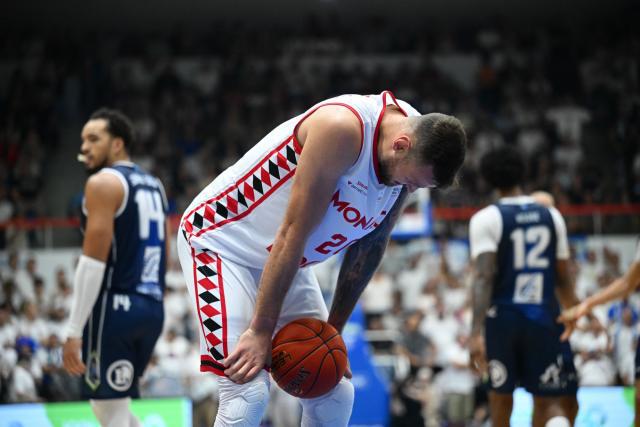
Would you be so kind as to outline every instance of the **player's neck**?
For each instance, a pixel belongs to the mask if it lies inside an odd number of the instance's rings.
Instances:
[[[382,119],[380,126],[378,138],[378,158],[380,159],[387,158],[386,153],[392,151],[393,137],[403,130],[405,125],[405,118],[404,114],[392,106],[388,106]]]
[[[523,195],[522,189],[518,186],[513,188],[509,189],[496,190],[498,197],[498,198],[502,198],[515,197]]]
[[[110,160],[108,166],[112,166],[113,165],[120,162],[131,162],[130,157],[130,156],[126,154],[122,154],[120,155],[114,156],[114,158]]]

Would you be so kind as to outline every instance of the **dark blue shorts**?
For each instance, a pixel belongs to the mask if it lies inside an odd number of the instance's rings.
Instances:
[[[164,316],[163,303],[145,296],[134,294],[103,293],[98,299],[83,332],[83,360],[87,368],[84,376],[83,397],[91,399],[108,399],[128,397],[139,398],[139,379],[150,359],[156,342],[162,330]]]
[[[512,393],[517,386],[521,386],[534,395],[544,396],[575,395],[577,391],[577,377],[571,349],[567,342],[560,342],[559,338],[563,330],[562,324],[551,326],[535,322],[516,309],[501,306],[496,310],[495,317],[486,317],[486,347],[491,390],[501,393]]]

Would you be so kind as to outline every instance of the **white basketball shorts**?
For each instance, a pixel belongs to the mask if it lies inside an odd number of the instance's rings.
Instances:
[[[221,363],[233,350],[240,336],[248,327],[253,316],[259,282],[263,270],[240,265],[204,248],[193,248],[180,231],[177,238],[177,249],[180,263],[197,318],[200,338],[201,364],[200,371],[207,371],[224,376],[224,367]],[[285,298],[274,334],[287,323],[299,318],[311,317],[327,321],[328,311],[317,280],[310,267],[298,270]]]

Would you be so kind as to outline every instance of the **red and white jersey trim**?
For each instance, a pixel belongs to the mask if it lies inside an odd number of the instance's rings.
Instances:
[[[339,181],[333,197],[321,222],[308,238],[301,265],[306,265],[321,261],[340,251],[370,232],[382,221],[395,202],[401,190],[401,186],[389,187],[380,183],[378,170],[377,145],[380,124],[388,104],[394,104],[407,115],[420,115],[409,104],[397,100],[389,91],[373,96],[345,95],[330,99],[313,107],[303,114],[280,125],[267,135],[235,164],[224,172],[200,193],[182,218],[181,231],[192,247],[211,250],[241,265],[258,268],[263,266],[288,205],[292,178],[295,173],[302,148],[295,136],[300,123],[320,108],[329,105],[339,105],[351,110],[361,123],[362,135],[360,155],[354,164]]]

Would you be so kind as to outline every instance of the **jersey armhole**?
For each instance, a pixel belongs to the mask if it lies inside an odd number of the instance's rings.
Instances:
[[[358,163],[363,151],[364,139],[364,134],[365,132],[363,119],[357,110],[351,106],[345,103],[337,103],[333,102],[319,105],[314,108],[306,113],[296,124],[293,130],[292,136],[294,142],[297,146],[301,152],[303,148],[299,141],[297,137],[297,132],[300,125],[309,117],[319,109],[326,106],[340,106],[344,107],[348,109],[356,116],[360,123],[361,134],[360,143],[359,154],[352,166]]]
[[[159,178],[156,178],[157,184],[158,182],[158,187],[161,194],[165,210],[165,212],[168,212],[169,208],[169,204],[164,187],[162,183]]]
[[[115,215],[115,218],[118,218],[124,211],[126,207],[128,199],[129,193],[129,186],[127,181],[123,174],[117,170],[112,168],[105,168],[99,173],[109,173],[117,177],[121,181],[124,190],[124,194],[122,202]]]

